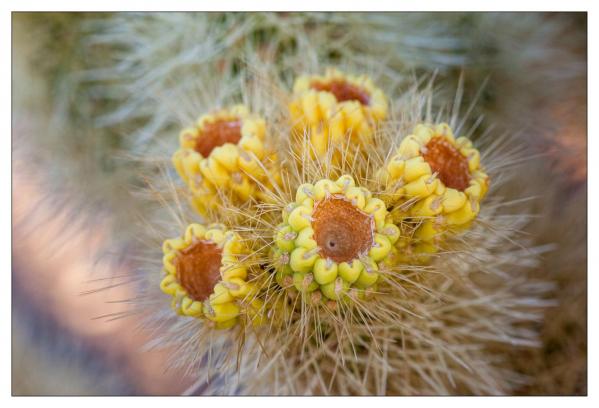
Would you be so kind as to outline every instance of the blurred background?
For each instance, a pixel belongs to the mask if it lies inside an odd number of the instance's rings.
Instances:
[[[554,244],[556,249],[545,256],[537,275],[555,283],[556,307],[548,308],[541,327],[542,348],[517,350],[510,357],[514,369],[530,379],[517,393],[529,395],[578,395],[587,393],[586,181],[587,177],[587,19],[585,13],[279,13],[13,13],[12,24],[12,205],[12,395],[113,395],[185,393],[194,382],[186,373],[168,367],[168,350],[147,350],[153,333],[139,325],[140,316],[122,316],[123,304],[134,295],[130,279],[136,261],[125,255],[138,244],[132,221],[141,210],[134,193],[143,183],[129,155],[147,154],[143,143],[158,129],[177,135],[177,124],[160,116],[154,100],[166,83],[192,67],[213,65],[239,72],[243,53],[250,51],[282,67],[312,50],[317,58],[330,63],[357,55],[383,59],[390,71],[438,75],[438,82],[454,89],[462,82],[466,100],[478,95],[478,110],[485,125],[521,135],[539,153],[534,159],[541,178],[534,178],[545,201],[539,222],[533,226],[537,244]]]

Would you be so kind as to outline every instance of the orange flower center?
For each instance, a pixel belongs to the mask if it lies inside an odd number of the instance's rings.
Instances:
[[[320,201],[315,204],[312,223],[317,244],[323,257],[332,259],[336,262],[348,262],[359,257],[360,254],[365,253],[370,249],[373,243],[373,221],[371,217],[356,207],[344,198],[334,196]]]
[[[468,162],[467,158],[462,155],[449,141],[444,138],[439,136],[435,136],[425,145],[426,151],[423,155],[424,160],[429,164],[433,172],[437,173],[439,178],[446,187],[453,188],[460,191],[464,191],[469,185],[470,178]]]
[[[330,92],[334,95],[338,102],[351,101],[357,101],[364,105],[369,105],[370,100],[370,96],[368,92],[346,81],[337,79],[327,82],[313,81],[310,88],[320,91]]]
[[[213,291],[214,286],[221,280],[220,271],[222,251],[217,245],[211,242],[202,240],[180,251],[174,262],[176,268],[177,276],[179,282],[193,300],[199,301],[203,301],[208,298]]]
[[[199,153],[204,157],[208,157],[213,149],[227,143],[237,144],[241,138],[241,120],[239,119],[228,120],[222,119],[215,120],[217,121],[205,123],[198,136],[196,139],[195,151]]]

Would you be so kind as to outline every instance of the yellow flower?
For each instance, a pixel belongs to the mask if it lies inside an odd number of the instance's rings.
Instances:
[[[238,105],[200,117],[195,127],[184,129],[180,135],[180,147],[172,158],[174,166],[193,194],[192,204],[201,214],[205,214],[208,208],[214,208],[218,203],[218,190],[230,197],[243,202],[259,194],[259,187],[255,180],[268,184],[265,168],[261,162],[267,155],[264,147],[265,129],[265,121],[261,118],[251,114],[245,106]]]
[[[336,181],[323,179],[313,184],[301,184],[297,190],[294,202],[287,206],[283,212],[283,222],[279,227],[275,237],[276,248],[273,255],[277,269],[277,282],[284,287],[293,287],[302,292],[314,292],[318,290],[327,298],[323,301],[340,299],[352,288],[363,291],[374,286],[379,277],[379,266],[389,254],[393,245],[399,237],[399,229],[387,221],[388,215],[384,202],[372,196],[367,189],[356,186],[352,176],[344,175]]]
[[[258,309],[254,297],[256,292],[254,286],[247,282],[247,269],[240,260],[244,253],[244,249],[237,234],[226,230],[222,225],[216,224],[205,226],[198,224],[190,224],[182,237],[166,240],[163,244],[163,262],[165,274],[160,285],[162,291],[172,296],[172,306],[179,314],[204,319],[211,322],[217,328],[223,329],[232,327],[238,322],[239,316],[248,310],[244,303],[249,303],[251,312],[246,314],[254,319]]]
[[[421,221],[414,234],[416,241],[431,242],[442,232],[449,228],[465,228],[478,215],[481,201],[488,191],[489,178],[480,164],[480,154],[466,137],[455,138],[449,126],[443,123],[435,126],[421,124],[416,126],[413,132],[402,141],[396,153],[378,173],[379,180],[387,186],[387,193],[384,200],[394,205],[401,217],[413,217]]]
[[[368,77],[363,75],[358,77],[346,75],[335,69],[328,69],[324,76],[300,76],[295,82],[293,90],[293,97],[289,107],[296,137],[302,138],[305,131],[309,136],[309,141],[316,154],[321,157],[325,155],[329,145],[343,146],[348,139],[352,145],[362,146],[371,142],[376,125],[387,117],[388,106],[387,99],[382,90],[375,87],[373,83]]]

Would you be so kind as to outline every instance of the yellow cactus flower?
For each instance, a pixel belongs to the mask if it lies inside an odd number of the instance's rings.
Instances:
[[[238,105],[200,117],[195,127],[184,129],[180,135],[180,148],[174,153],[172,160],[176,170],[189,187],[193,195],[192,204],[201,214],[205,214],[208,208],[214,208],[218,202],[218,189],[233,198],[245,201],[251,197],[259,195],[259,189],[255,179],[268,184],[264,167],[260,162],[268,155],[265,150],[264,143],[266,125],[263,119],[250,113],[246,106]]]
[[[206,226],[199,224],[190,224],[182,237],[166,240],[163,244],[163,262],[165,275],[160,284],[161,290],[173,297],[171,305],[178,314],[204,319],[220,329],[234,327],[243,311],[251,310],[246,314],[256,321],[259,308],[254,299],[255,289],[253,285],[247,282],[247,270],[240,260],[244,249],[237,234],[226,230],[221,224],[213,224]],[[250,304],[249,308],[245,306],[246,301]]]
[[[480,164],[480,154],[466,137],[455,138],[449,126],[443,123],[435,126],[422,124],[417,125],[412,133],[402,141],[396,153],[378,173],[379,180],[387,187],[386,202],[395,204],[400,211],[402,217],[413,217],[422,220],[413,237],[422,242],[432,242],[440,233],[450,228],[464,228],[478,215],[481,201],[487,192],[489,184],[489,178]]]
[[[386,259],[399,236],[399,229],[387,220],[388,214],[384,203],[373,196],[367,189],[356,186],[352,176],[344,175],[335,181],[323,179],[313,184],[301,184],[297,190],[294,202],[287,206],[283,212],[283,221],[274,238],[276,246],[273,256],[276,260],[277,275],[276,280],[282,287],[293,287],[303,293],[321,291],[323,301],[338,300],[347,294],[353,287],[359,292],[373,287],[379,278],[379,265]]]
[[[289,108],[295,132],[301,139],[306,131],[313,150],[319,156],[325,156],[329,145],[339,145],[349,139],[351,144],[364,145],[371,142],[376,125],[386,118],[388,109],[387,99],[383,91],[373,85],[373,81],[366,76],[356,76],[346,75],[335,69],[328,69],[324,76],[301,76],[294,82],[293,95]]]

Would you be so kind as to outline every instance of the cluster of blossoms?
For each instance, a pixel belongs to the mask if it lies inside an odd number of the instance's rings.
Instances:
[[[162,291],[173,296],[172,306],[179,314],[198,318],[203,317],[212,322],[216,328],[229,328],[236,324],[242,313],[254,323],[258,323],[259,319],[256,312],[262,307],[259,299],[253,299],[247,305],[243,303],[247,296],[255,291],[255,287],[247,281],[247,268],[238,262],[247,252],[241,243],[238,235],[219,224],[205,226],[198,224],[191,224],[187,228],[183,237],[166,240],[163,245],[163,262],[166,275],[160,283]]]
[[[232,195],[241,201],[247,201],[251,196],[262,197],[261,193],[256,184],[257,180],[266,181],[265,169],[260,165],[267,155],[264,145],[265,130],[266,128],[264,119],[250,113],[246,106],[237,105],[228,109],[222,110],[200,117],[195,127],[184,129],[180,135],[180,148],[173,156],[173,163],[179,174],[186,183],[193,194],[192,203],[200,214],[205,214],[208,208],[215,208],[217,201],[211,199],[220,192]]]
[[[179,150],[173,154],[173,164],[188,188],[192,205],[204,218],[218,218],[219,209],[238,203],[253,206],[272,205],[284,200],[279,192],[283,190],[295,192],[294,199],[281,204],[277,211],[262,212],[274,228],[266,236],[267,245],[240,238],[235,225],[190,224],[182,236],[164,241],[164,273],[160,289],[173,297],[172,306],[179,314],[205,320],[212,328],[225,329],[238,325],[255,327],[271,322],[287,303],[303,302],[336,310],[339,301],[348,306],[375,298],[380,286],[391,284],[381,277],[388,268],[397,268],[404,264],[429,262],[428,254],[436,252],[451,236],[467,229],[479,213],[480,204],[488,189],[489,179],[480,163],[480,154],[466,137],[455,137],[448,124],[418,124],[409,135],[394,135],[400,142],[396,151],[390,151],[370,180],[358,170],[342,172],[333,164],[327,178],[305,179],[295,184],[286,173],[285,163],[277,159],[277,147],[268,145],[268,121],[239,105],[201,117],[195,126],[181,131]],[[294,164],[297,168],[306,165],[305,161],[338,163],[376,143],[376,134],[388,114],[387,96],[365,76],[348,76],[336,70],[330,70],[323,76],[303,76],[296,79],[288,108],[290,149],[304,162]]]
[[[337,300],[343,295],[350,293],[350,288],[357,288],[356,294],[365,294],[366,289],[373,287],[378,278],[379,263],[386,259],[399,236],[398,226],[387,222],[388,212],[384,202],[374,197],[367,189],[356,186],[353,178],[346,174],[335,181],[324,179],[318,181],[313,185],[308,183],[300,185],[297,191],[295,202],[289,204],[283,213],[283,222],[279,227],[275,240],[275,248],[274,253],[281,263],[277,275],[277,282],[284,287],[294,286],[298,291],[311,292],[318,290],[329,300]]]
[[[417,228],[402,241],[404,253],[421,252],[435,252],[444,232],[464,230],[475,219],[480,209],[480,202],[488,191],[489,178],[480,165],[480,154],[466,137],[455,138],[451,129],[447,124],[431,125],[420,124],[415,127],[413,133],[404,138],[396,152],[385,166],[378,171],[377,177],[390,193],[385,200],[398,209],[394,218],[396,222],[412,218],[418,219]]]
[[[312,150],[321,156],[325,155],[331,144],[337,144],[342,143],[359,148],[373,141],[373,137],[377,124],[387,117],[388,109],[387,99],[382,90],[376,88],[370,79],[365,76],[356,77],[352,76],[346,76],[337,70],[329,69],[324,76],[302,76],[296,80],[293,89],[293,98],[289,106],[289,110],[295,133],[301,137],[307,132]]]

